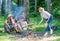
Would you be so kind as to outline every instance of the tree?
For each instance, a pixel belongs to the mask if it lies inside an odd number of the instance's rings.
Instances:
[[[47,0],[47,6],[48,12],[52,13],[51,10],[52,10],[51,7],[52,7],[51,0]]]
[[[1,12],[2,10],[2,15],[11,13],[11,0],[2,0],[2,7]]]
[[[5,12],[5,2],[7,1],[3,0],[2,1],[1,11],[2,15],[1,13],[2,16]]]
[[[23,0],[17,0],[18,6],[23,5]]]
[[[24,0],[24,6],[26,10],[25,13],[26,11],[26,19],[29,24],[29,0]]]
[[[35,14],[37,11],[37,0],[35,0]]]
[[[1,16],[1,12],[2,0],[0,0],[0,14]]]
[[[18,7],[20,4],[20,0],[17,0]]]
[[[23,0],[21,0],[21,5],[23,5]]]
[[[7,0],[8,12],[10,15],[11,11],[11,6],[12,2],[11,4],[12,1],[11,0]]]

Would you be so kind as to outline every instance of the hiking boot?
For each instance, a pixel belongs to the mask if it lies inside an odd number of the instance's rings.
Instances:
[[[53,34],[53,29],[51,29],[50,32],[50,34]]]

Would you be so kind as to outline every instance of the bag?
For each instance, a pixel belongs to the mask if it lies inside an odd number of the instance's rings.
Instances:
[[[57,26],[52,26],[50,27],[54,30],[57,30]]]

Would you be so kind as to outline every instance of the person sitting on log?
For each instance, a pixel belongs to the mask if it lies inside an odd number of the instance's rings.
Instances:
[[[10,32],[10,30],[14,27],[12,25],[12,21],[13,17],[12,19],[12,14],[9,14],[5,22],[4,29],[5,27],[5,31]]]

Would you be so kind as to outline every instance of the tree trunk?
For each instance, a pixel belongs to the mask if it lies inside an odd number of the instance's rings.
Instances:
[[[51,6],[52,8],[51,0],[47,0],[47,6],[48,12],[52,13],[52,11],[50,10],[52,10]]]
[[[23,0],[18,0],[17,2],[19,7],[21,5],[22,7],[23,3]]]
[[[2,4],[2,0],[0,0],[0,14],[1,16],[1,12]]]
[[[17,0],[18,7],[20,4],[20,0]]]
[[[21,5],[23,5],[23,0],[21,0]]]
[[[9,14],[11,13],[11,0],[2,0],[2,10],[1,8],[2,12],[2,15]]]
[[[26,11],[26,19],[29,24],[29,0],[24,0],[24,6],[26,10],[25,13]]]
[[[11,0],[7,0],[8,2],[7,1],[8,9],[8,13],[11,14]]]
[[[2,0],[2,4],[1,11],[2,14],[1,15],[5,14],[5,2],[7,1],[3,0]]]
[[[35,14],[37,11],[37,0],[35,0]]]

